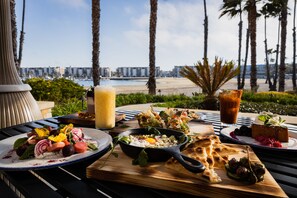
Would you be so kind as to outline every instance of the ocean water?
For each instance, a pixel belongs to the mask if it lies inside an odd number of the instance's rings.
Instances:
[[[108,85],[112,86],[129,85],[146,85],[147,81],[148,80],[111,80],[103,79],[100,81],[100,85]],[[88,86],[93,86],[93,81],[89,80],[76,80],[74,81],[80,85],[90,87]]]

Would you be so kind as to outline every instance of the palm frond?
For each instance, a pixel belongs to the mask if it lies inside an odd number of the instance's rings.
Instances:
[[[217,57],[215,57],[215,61],[213,66],[209,66],[208,60],[204,60],[202,65],[202,63],[198,61],[197,64],[193,67],[186,66],[180,71],[180,75],[188,79],[201,88],[206,92],[208,96],[214,96],[217,91],[227,82],[234,77],[237,76],[240,71],[238,67],[234,69],[234,64],[231,60],[231,62],[226,62],[222,65],[223,61]]]

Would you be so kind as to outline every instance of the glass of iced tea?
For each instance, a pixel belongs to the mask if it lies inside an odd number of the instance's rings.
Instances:
[[[239,111],[242,93],[242,90],[224,90],[219,94],[220,108],[220,114],[221,126],[224,127],[235,125],[236,125],[237,121],[237,115]]]

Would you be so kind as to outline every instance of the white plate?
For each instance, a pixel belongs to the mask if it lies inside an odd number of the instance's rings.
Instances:
[[[110,146],[112,141],[112,137],[108,134],[102,131],[96,129],[86,128],[82,128],[83,132],[87,138],[97,142],[98,146],[98,149],[94,151],[87,151],[83,153],[77,154],[72,155],[68,157],[61,157],[61,155],[56,155],[50,156],[50,158],[46,157],[45,159],[38,159],[34,158],[25,160],[19,160],[19,158],[13,150],[13,145],[16,139],[23,137],[26,137],[26,134],[17,135],[0,141],[0,170],[26,170],[41,169],[50,168],[67,165],[77,162],[81,161],[99,154],[106,152],[106,148]]]
[[[282,146],[281,148],[265,146],[266,145],[261,145],[260,142],[257,141],[251,137],[243,136],[235,136],[239,139],[235,139],[230,136],[230,133],[234,131],[237,128],[235,127],[229,127],[221,130],[221,135],[222,135],[238,143],[252,145],[250,146],[261,148],[273,150],[284,151],[297,151],[297,144],[296,133],[290,132],[289,130],[289,141],[288,143],[282,142]]]

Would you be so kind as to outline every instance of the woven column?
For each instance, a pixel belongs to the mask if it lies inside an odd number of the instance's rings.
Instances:
[[[23,84],[17,72],[13,56],[11,25],[10,4],[10,0],[0,0],[0,128],[4,128],[10,126],[18,124],[35,120],[42,119],[42,115],[36,102],[30,92],[31,88],[28,84]]]

